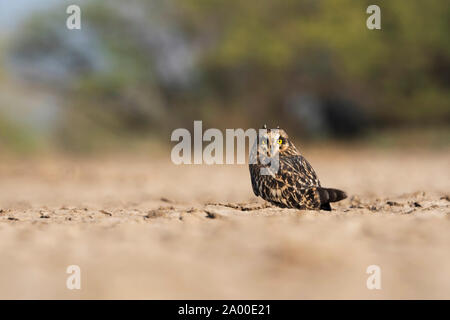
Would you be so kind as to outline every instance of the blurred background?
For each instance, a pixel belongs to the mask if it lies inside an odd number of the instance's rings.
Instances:
[[[332,142],[367,143],[380,146],[402,145],[442,147],[450,143],[450,40],[450,11],[447,1],[433,0],[427,2],[394,0],[381,3],[381,30],[368,30],[366,9],[373,1],[332,0],[274,1],[189,0],[179,1],[111,1],[14,0],[0,2],[0,153],[43,153],[51,151],[81,153],[137,148],[151,144],[169,147],[170,132],[179,126],[191,129],[194,120],[203,120],[203,127],[242,128],[279,125],[305,142]],[[68,30],[66,7],[74,3],[81,7],[82,30]]]

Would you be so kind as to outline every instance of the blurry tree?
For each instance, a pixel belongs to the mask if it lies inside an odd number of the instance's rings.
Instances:
[[[260,1],[208,0],[156,1],[89,1],[82,8],[83,26],[81,32],[61,29],[64,17],[53,12],[35,17],[21,29],[11,47],[10,56],[18,71],[33,71],[21,73],[30,81],[46,83],[64,97],[66,116],[60,127],[60,141],[69,146],[95,145],[96,140],[127,138],[131,135],[162,134],[166,136],[175,126],[191,127],[193,120],[202,119],[207,127],[255,127],[265,123],[284,127],[293,133],[328,137],[361,135],[370,123],[379,127],[424,126],[448,126],[450,119],[449,97],[450,51],[449,33],[450,11],[447,1],[431,0],[427,2],[394,0],[380,3],[382,30],[367,30],[366,25],[366,9],[373,1],[331,0],[266,0]]]
[[[224,105],[243,111],[259,123],[273,119],[283,124],[289,117],[288,111],[284,108],[287,98],[300,92],[305,92],[326,100],[343,98],[368,109],[378,125],[401,125],[448,124],[450,120],[449,96],[450,44],[448,40],[450,13],[448,2],[435,0],[430,1],[425,5],[420,1],[391,1],[380,4],[382,12],[382,31],[369,31],[365,25],[367,16],[365,10],[371,1],[334,0],[310,1],[261,1],[257,4],[250,1],[192,1],[180,2],[183,9],[181,16],[188,21],[187,27],[192,33],[214,41],[210,51],[202,61],[204,69],[215,96],[220,97]]]

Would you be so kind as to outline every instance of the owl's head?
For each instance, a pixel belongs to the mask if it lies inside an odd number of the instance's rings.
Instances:
[[[295,155],[299,153],[294,144],[290,141],[289,137],[286,132],[278,127],[275,129],[269,129],[265,124],[261,129],[259,133],[258,140],[258,154],[263,155],[269,157],[273,157],[277,155]]]

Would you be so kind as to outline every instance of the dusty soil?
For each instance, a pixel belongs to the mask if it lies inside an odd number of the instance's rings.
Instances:
[[[247,166],[176,166],[167,161],[168,157],[118,156],[93,159],[73,159],[58,157],[35,159],[3,159],[0,163],[0,298],[178,298],[188,299],[205,298],[287,299],[318,298],[450,298],[450,210],[449,193],[450,151],[305,150],[305,154],[318,173],[323,185],[344,189],[350,198],[335,205],[331,213],[263,207],[265,203],[253,197]],[[68,265],[78,265],[81,269],[81,290],[68,290],[66,285]],[[381,269],[381,290],[367,290],[368,265],[378,265]]]

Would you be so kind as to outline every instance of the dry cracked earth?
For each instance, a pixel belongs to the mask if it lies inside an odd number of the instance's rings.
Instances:
[[[269,206],[252,194],[247,166],[175,166],[165,157],[119,155],[77,159],[58,156],[31,159],[3,158],[0,162],[0,298],[55,299],[241,299],[375,299],[450,298],[450,209],[449,194],[450,150],[430,151],[410,150],[406,151],[359,149],[315,149],[304,151],[325,186],[340,188],[348,192],[349,198],[333,205],[333,212],[281,209]],[[69,290],[66,285],[68,265],[79,265],[81,272],[81,290]],[[368,290],[366,283],[369,276],[366,272],[369,265],[378,265],[381,271],[381,290]]]

